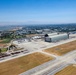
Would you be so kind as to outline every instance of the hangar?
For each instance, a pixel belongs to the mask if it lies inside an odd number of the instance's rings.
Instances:
[[[56,42],[62,40],[68,39],[69,38],[69,34],[65,33],[62,34],[60,34],[51,36],[47,35],[49,36],[45,37],[45,41],[48,42]]]

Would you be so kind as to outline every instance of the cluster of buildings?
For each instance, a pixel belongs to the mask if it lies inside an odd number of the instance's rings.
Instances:
[[[24,36],[32,34],[38,34],[30,37],[28,37],[26,38],[33,39],[42,39],[46,42],[56,42],[62,40],[68,39],[69,37],[69,33],[65,33],[61,32],[62,33],[54,31],[50,29],[27,29],[29,28],[25,29],[21,27],[17,27],[14,29],[12,30],[15,30],[13,34],[13,31],[8,31],[1,33],[0,32],[0,37],[6,34],[7,36],[7,34],[11,35],[12,34],[17,36],[20,35],[26,35]]]

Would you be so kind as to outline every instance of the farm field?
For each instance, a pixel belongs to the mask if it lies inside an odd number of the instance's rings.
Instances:
[[[55,55],[62,55],[67,53],[76,49],[76,40],[74,41],[60,45],[55,47],[49,48],[43,51],[50,53],[51,53]]]
[[[71,65],[67,67],[55,74],[56,75],[76,75],[76,65],[72,66],[74,65]]]
[[[35,53],[33,53],[22,57],[11,60],[6,62],[0,63],[0,75],[17,75],[28,70],[33,68],[44,63],[53,59],[53,57],[50,57],[44,54],[37,52]]]

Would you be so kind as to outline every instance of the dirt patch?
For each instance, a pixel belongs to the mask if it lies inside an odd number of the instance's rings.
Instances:
[[[0,40],[1,43],[3,40]]]

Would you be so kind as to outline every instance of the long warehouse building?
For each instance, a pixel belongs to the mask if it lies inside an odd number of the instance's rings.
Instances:
[[[56,42],[62,40],[68,39],[69,38],[69,34],[65,33],[64,34],[60,34],[52,36],[49,36],[49,34],[46,38],[45,36],[45,41],[48,42]]]

